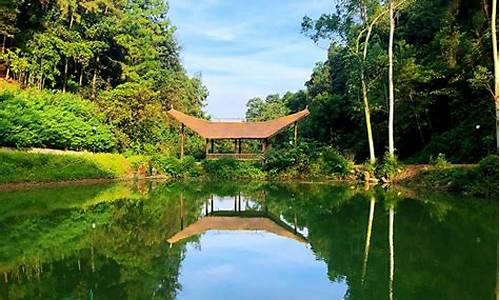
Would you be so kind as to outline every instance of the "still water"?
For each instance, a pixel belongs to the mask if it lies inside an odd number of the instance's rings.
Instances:
[[[497,287],[498,204],[484,199],[473,199],[440,194],[424,194],[397,188],[381,188],[369,189],[345,185],[317,184],[285,184],[254,182],[192,182],[188,183],[132,182],[122,183],[44,188],[20,191],[0,192],[0,299],[436,299],[496,299]]]

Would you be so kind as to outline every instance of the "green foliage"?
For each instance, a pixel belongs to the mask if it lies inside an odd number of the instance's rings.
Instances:
[[[112,131],[112,127],[104,122],[103,116],[98,110],[96,105],[75,95],[60,92],[40,91],[33,89],[21,90],[12,89],[0,91],[0,145],[23,147],[47,147],[59,149],[66,149],[100,151],[110,151],[114,149],[116,144],[115,137]]]
[[[420,0],[416,1],[400,1],[397,7],[398,20],[393,50],[395,99],[394,138],[399,158],[417,163],[427,163],[430,157],[442,153],[453,163],[475,162],[496,151],[495,136],[495,108],[492,100],[493,82],[490,24],[481,2]],[[288,93],[278,100],[292,113],[308,105],[311,114],[300,126],[301,136],[355,154],[356,161],[363,162],[369,155],[362,94],[361,74],[366,84],[376,156],[381,157],[388,143],[387,127],[388,123],[387,79],[388,59],[388,26],[387,1],[339,1],[332,11],[327,11],[315,19],[304,17],[301,31],[313,41],[328,46],[327,59],[314,67],[303,91]],[[247,103],[247,118],[263,117],[267,107],[272,107],[260,98],[254,98]],[[363,58],[364,39],[367,35],[367,25],[379,17],[374,25],[367,48],[366,59]]]
[[[223,159],[211,160],[204,160],[202,164],[205,174],[210,178],[232,179],[241,178],[247,178],[260,179],[265,177],[265,173],[261,169],[258,162],[244,161],[240,161],[230,158],[221,158]]]
[[[71,154],[53,154],[31,153],[12,151],[0,151],[0,183],[27,182],[38,182],[51,181],[72,180],[92,178],[113,178],[125,175],[129,172],[130,166],[127,160],[122,156],[118,154],[83,154],[79,155]]]
[[[480,161],[478,165],[473,167],[469,166],[454,166],[446,168],[435,168],[423,173],[415,182],[420,182],[422,185],[445,189],[454,192],[490,198],[491,199],[498,199],[498,183],[499,179],[498,174],[499,169],[498,156],[494,155],[490,155]]]
[[[134,172],[137,172],[141,166],[145,167],[146,171],[150,171],[150,165],[151,157],[147,155],[131,155],[127,157],[127,159],[131,167]]]
[[[436,158],[430,157],[430,164],[432,164],[435,168],[439,169],[443,169],[449,167],[450,165],[450,163],[446,160],[446,156],[442,153],[439,153],[437,157]]]
[[[154,155],[151,160],[151,166],[153,167],[161,173],[170,176],[174,178],[186,178],[199,176],[201,173],[201,168],[194,158],[190,156],[185,156],[182,160],[172,156],[168,155]]]
[[[398,160],[396,155],[392,155],[388,152],[387,151],[384,155],[383,159],[381,160],[377,166],[376,173],[378,177],[385,178],[386,180],[390,180],[391,179],[402,171],[402,166]]]
[[[41,90],[48,88],[65,91],[77,92],[84,98],[94,102],[92,112],[98,121],[91,125],[86,113],[82,111],[84,121],[89,124],[83,124],[78,120],[71,120],[74,109],[64,104],[52,110],[53,103],[70,102],[71,95],[44,92],[43,96],[32,96],[38,98],[44,98],[39,106],[34,106],[22,96],[17,101],[16,106],[27,105],[31,111],[25,117],[13,115],[20,113],[19,109],[0,119],[9,121],[9,135],[19,131],[17,136],[0,139],[0,145],[16,145],[24,147],[40,146],[75,149],[132,151],[136,153],[149,154],[160,152],[174,153],[168,148],[177,141],[176,128],[165,112],[173,105],[176,109],[203,118],[202,108],[209,91],[202,84],[200,76],[189,77],[180,62],[178,45],[174,38],[175,27],[169,22],[167,2],[158,0],[148,1],[41,1],[28,0],[24,1],[12,1],[12,5],[1,11],[0,31],[3,44],[0,56],[0,74],[16,81],[23,87],[31,87]],[[39,122],[46,126],[44,118],[49,109],[53,112],[54,122],[49,129],[57,136],[38,139],[38,133],[33,133]],[[84,137],[89,126],[98,126],[98,135],[94,137]],[[199,156],[200,148],[198,143],[193,152]],[[68,129],[65,123],[74,121],[74,126]],[[60,128],[53,124],[62,124]]]
[[[345,177],[353,174],[354,170],[354,162],[345,158],[338,150],[331,148],[324,148],[321,154],[321,160],[324,164],[325,171],[329,174]]]
[[[264,101],[260,98],[253,98],[248,101],[246,105],[247,106],[246,119],[252,121],[265,121],[278,118],[286,115],[289,113],[289,109],[285,105],[284,101],[283,101],[278,94],[268,95]]]

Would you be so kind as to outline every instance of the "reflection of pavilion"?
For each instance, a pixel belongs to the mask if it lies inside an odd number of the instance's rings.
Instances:
[[[242,211],[238,208],[233,211],[224,210],[226,211],[206,211],[206,215],[184,229],[182,224],[181,225],[181,231],[171,237],[167,240],[171,246],[179,241],[183,240],[192,236],[200,234],[210,230],[234,230],[257,231],[264,231],[295,240],[302,243],[308,243],[307,239],[297,231],[296,225],[292,227],[271,213],[265,208],[264,211]],[[183,222],[182,211],[181,213],[181,223]]]

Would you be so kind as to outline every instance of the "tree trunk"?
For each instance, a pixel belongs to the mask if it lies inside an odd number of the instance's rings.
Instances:
[[[500,149],[499,116],[499,104],[500,82],[500,74],[499,49],[499,45],[497,39],[497,30],[496,25],[498,0],[493,0],[492,3],[491,26],[492,42],[493,53],[494,69],[495,87],[494,88],[494,98],[496,114],[496,130],[497,146],[497,150]]]
[[[10,69],[11,68],[7,67],[5,79],[8,80],[9,78]]]
[[[365,241],[365,248],[363,266],[361,283],[364,284],[364,282],[366,274],[368,258],[370,250],[370,245],[372,232],[372,228],[374,216],[375,204],[375,196],[371,194],[370,199],[370,209],[369,214],[367,231]]]
[[[81,69],[81,71],[79,81],[79,85],[82,86],[83,78],[84,71],[85,65],[82,64]]]
[[[4,32],[3,36],[3,40],[1,53],[3,54],[5,52],[6,38],[7,36]]]
[[[95,98],[96,96],[96,89],[97,71],[97,66],[99,62],[99,57],[97,57],[96,60],[96,65],[94,66],[94,70],[92,82],[92,97]]]
[[[366,84],[365,73],[365,67],[370,36],[371,36],[372,29],[376,21],[376,18],[369,26],[364,42],[363,57],[361,76],[362,92],[363,96],[365,119],[368,139],[370,159],[370,163],[373,164],[377,161],[376,160],[374,149],[374,144],[372,132],[371,121],[371,117],[369,104],[368,93]]]
[[[393,295],[394,273],[394,205],[391,205],[389,211],[389,259],[390,257],[389,266],[389,299],[391,300],[393,299]]]
[[[369,148],[370,159],[370,163],[373,164],[377,161],[376,160],[374,149],[373,134],[372,136],[371,118],[369,104],[368,96],[367,91],[366,84],[364,76],[364,71],[363,71],[361,80],[364,106],[365,120],[367,132]]]
[[[389,79],[388,77],[389,85],[389,115],[388,130],[389,138],[388,136],[389,146],[389,154],[394,157],[394,137],[393,133],[394,113],[394,97],[393,74],[393,40],[395,27],[394,16],[394,4],[393,0],[390,1],[389,8],[390,25],[389,42],[388,52],[389,60]]]
[[[68,65],[68,57],[66,57],[65,60],[64,72],[63,85],[62,91],[64,92],[66,91],[67,81]]]

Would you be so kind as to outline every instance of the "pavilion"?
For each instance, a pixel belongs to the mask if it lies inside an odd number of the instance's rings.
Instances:
[[[310,114],[307,106],[305,109],[293,114],[268,121],[252,122],[235,122],[213,121],[206,120],[190,116],[183,113],[172,108],[167,112],[181,124],[180,151],[181,160],[184,156],[184,127],[186,126],[195,132],[206,140],[205,150],[207,159],[214,159],[226,157],[230,157],[240,159],[258,159],[262,153],[266,150],[269,144],[269,139],[276,135],[285,128],[292,124],[294,125],[294,145],[297,146],[298,132],[298,122]],[[234,140],[235,148],[234,153],[214,153],[214,140],[228,139]],[[242,140],[252,140],[261,140],[261,153],[242,153],[242,149],[241,144]]]

